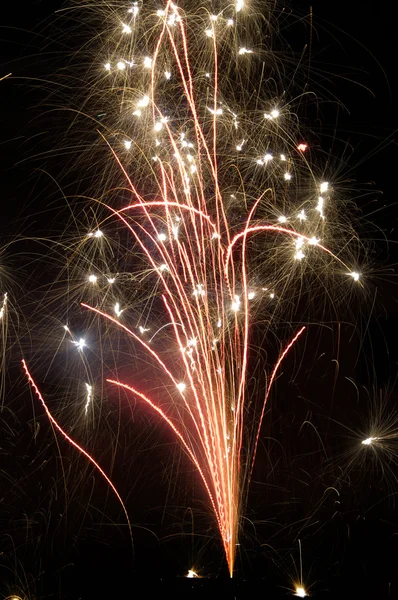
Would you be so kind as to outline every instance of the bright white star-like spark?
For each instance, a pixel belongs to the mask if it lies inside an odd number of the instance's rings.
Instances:
[[[133,14],[134,17],[137,16],[137,15],[139,11],[138,3],[136,2],[134,2],[132,7],[127,11],[132,14]]]
[[[308,241],[308,244],[311,245],[315,246],[319,244],[320,240],[314,236],[315,237],[311,237]]]
[[[150,100],[149,96],[145,95],[138,101],[137,106],[140,107],[147,107],[149,104]]]
[[[91,273],[88,277],[88,281],[91,283],[95,284],[96,283],[98,279],[96,275],[92,274]]]
[[[366,446],[370,446],[374,444],[374,442],[380,439],[377,437],[369,437],[363,440],[362,440],[361,444]]]
[[[86,342],[84,338],[81,338],[77,341],[72,341],[72,342],[77,348],[77,349],[81,351],[85,346],[86,348]]]
[[[121,317],[120,316],[124,310],[120,309],[120,305],[119,302],[116,302],[114,306],[114,311],[117,317]]]
[[[308,596],[308,595],[305,590],[302,586],[297,586],[295,590],[295,594],[293,594],[297,597],[304,598]]]
[[[274,109],[269,113],[264,113],[264,118],[267,120],[272,120],[277,118],[280,114],[279,110],[275,109]]]
[[[354,271],[353,271],[349,273],[349,277],[350,275],[354,280],[355,281],[359,281],[360,278],[360,274],[358,272]]]
[[[177,388],[182,394],[186,389],[186,384],[183,382],[181,382],[177,384]]]
[[[193,294],[195,297],[200,296],[202,297],[206,295],[203,284],[197,284],[196,288],[193,293]]]
[[[235,312],[236,312],[239,310],[241,302],[239,296],[235,295],[234,300],[231,305],[231,309]]]

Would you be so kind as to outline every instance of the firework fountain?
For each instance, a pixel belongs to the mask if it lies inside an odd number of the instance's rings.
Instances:
[[[103,111],[96,121],[101,151],[125,183],[100,194],[97,204],[103,215],[89,232],[85,231],[76,256],[84,256],[85,282],[81,310],[120,331],[148,356],[157,390],[153,393],[134,371],[122,377],[109,372],[108,383],[150,407],[168,424],[196,469],[206,491],[217,522],[231,577],[234,571],[240,519],[255,457],[266,403],[284,357],[301,341],[306,327],[302,323],[277,330],[282,317],[288,323],[292,304],[298,305],[308,294],[306,279],[312,283],[312,295],[330,283],[332,287],[353,286],[360,278],[346,240],[357,239],[347,221],[339,222],[339,205],[332,200],[336,185],[318,174],[311,163],[311,147],[300,136],[293,104],[277,81],[277,66],[270,47],[259,46],[258,39],[268,40],[272,26],[267,2],[262,15],[257,15],[252,1],[196,5],[167,3],[88,3],[84,9],[90,17],[98,10],[108,32],[100,35],[101,57],[90,68],[89,89],[83,114],[100,99]],[[114,227],[127,233],[130,278],[153,290],[151,305],[156,304],[156,327],[152,324],[147,302],[135,322],[129,315],[132,292],[125,283],[117,288],[119,265],[98,268],[94,252],[87,250],[89,244],[101,245],[101,255]],[[266,391],[254,412],[248,409],[248,380],[252,326],[261,312],[264,334],[278,336],[279,356],[268,368]],[[25,369],[54,426],[99,469],[121,501],[118,491],[96,461],[63,430],[48,410],[25,364]],[[86,339],[71,337],[72,342],[83,352]],[[92,386],[87,383],[86,414],[92,399]],[[67,324],[64,336],[72,335]]]

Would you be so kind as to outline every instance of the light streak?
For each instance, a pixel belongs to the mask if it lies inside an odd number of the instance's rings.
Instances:
[[[85,408],[85,413],[87,414],[89,406],[90,406],[92,399],[92,395],[93,389],[91,385],[87,383],[85,385],[87,394]]]
[[[24,370],[28,380],[34,392],[40,401],[50,422],[61,434],[66,440],[89,460],[96,468],[104,478],[115,494],[121,505],[127,520],[131,539],[132,541],[132,529],[127,511],[123,501],[117,489],[105,472],[92,456],[71,438],[61,427],[51,413],[38,388],[30,372],[24,359],[22,359],[23,370]]]
[[[7,291],[3,296],[3,300],[0,309],[0,320],[3,319],[6,309],[7,302],[8,296]]]

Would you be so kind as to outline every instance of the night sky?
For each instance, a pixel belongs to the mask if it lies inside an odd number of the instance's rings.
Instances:
[[[280,17],[280,34],[297,62],[307,46],[301,80],[306,89],[315,89],[322,101],[302,105],[301,121],[319,151],[317,160],[331,163],[359,211],[360,232],[369,248],[364,297],[356,293],[344,318],[308,340],[299,362],[295,355],[287,359],[266,412],[259,451],[242,526],[235,581],[229,582],[221,544],[206,497],[193,469],[167,429],[153,415],[117,408],[116,400],[103,409],[106,427],[87,430],[83,438],[99,462],[109,469],[126,504],[133,527],[133,552],[123,512],[106,484],[88,463],[52,431],[41,407],[31,395],[20,367],[22,355],[33,362],[47,395],[63,393],[62,384],[47,375],[47,369],[62,375],[73,367],[73,360],[53,361],[36,349],[45,347],[41,317],[32,309],[35,285],[45,287],[54,272],[46,260],[47,245],[36,240],[64,233],[68,216],[61,210],[63,191],[85,194],[87,183],[83,177],[76,184],[76,157],[70,149],[64,152],[57,134],[67,131],[69,114],[52,111],[53,105],[67,104],[73,93],[73,81],[65,91],[51,85],[55,75],[74,60],[66,38],[74,21],[53,19],[60,0],[27,1],[2,8],[0,40],[0,78],[11,72],[12,76],[0,82],[1,134],[0,292],[8,291],[11,305],[2,385],[3,407],[0,416],[0,597],[76,599],[142,597],[141,586],[158,593],[202,598],[204,594],[227,598],[289,597],[300,566],[299,539],[302,547],[303,579],[312,596],[326,597],[398,598],[398,454],[354,458],[350,450],[378,413],[398,435],[397,343],[398,317],[396,278],[397,252],[397,47],[392,1],[284,2],[286,16]],[[206,578],[192,582],[183,578],[192,567]],[[312,5],[313,28],[308,25]]]

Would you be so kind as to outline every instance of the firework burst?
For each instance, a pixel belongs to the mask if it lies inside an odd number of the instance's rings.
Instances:
[[[151,2],[117,3],[89,3],[81,10],[94,25],[99,16],[108,28],[95,39],[101,41],[101,55],[95,63],[91,47],[84,113],[96,114],[95,123],[101,134],[90,149],[95,165],[97,153],[108,156],[93,212],[96,217],[72,249],[67,271],[79,276],[68,288],[68,300],[79,300],[83,313],[119,331],[145,353],[152,366],[153,391],[133,371],[123,379],[110,372],[107,381],[150,407],[168,424],[199,473],[216,518],[231,576],[234,570],[240,519],[255,457],[266,403],[283,360],[303,335],[306,326],[289,324],[292,314],[320,302],[322,288],[337,298],[363,282],[346,241],[357,239],[347,218],[339,219],[338,185],[317,174],[310,165],[311,149],[299,134],[293,105],[277,82],[271,49],[257,46],[272,26],[270,13],[259,19],[250,2],[239,3],[180,7],[170,1],[154,7]],[[278,359],[269,365],[266,392],[254,411],[248,407],[251,331],[260,313],[263,336],[278,338]],[[50,413],[25,364],[27,374],[53,425],[97,467],[120,499],[119,493],[96,461],[64,432]],[[74,335],[66,324],[63,338],[84,356],[87,338]],[[93,385],[85,380],[84,415],[93,410]]]

